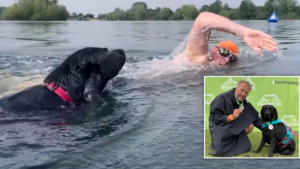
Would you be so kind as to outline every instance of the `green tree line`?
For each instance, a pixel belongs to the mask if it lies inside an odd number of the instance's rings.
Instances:
[[[0,18],[1,20],[1,16],[3,12],[6,8],[7,7],[0,7]]]
[[[263,6],[255,6],[251,0],[242,0],[238,8],[231,8],[227,3],[223,4],[221,0],[215,0],[213,3],[204,5],[198,9],[195,5],[188,4],[182,6],[174,11],[167,7],[152,9],[148,8],[147,4],[143,2],[136,2],[127,10],[117,8],[113,11],[106,14],[99,14],[97,18],[101,20],[195,20],[199,13],[207,11],[221,15],[234,20],[267,20],[273,12],[277,12],[279,19],[300,19],[300,6],[298,5],[296,0],[267,0]],[[18,0],[18,2],[8,8],[0,7],[0,15],[2,19],[7,20],[65,20],[69,19],[84,20],[91,18],[95,18],[93,14],[72,13],[71,16],[64,6],[58,4],[58,0]]]
[[[198,15],[202,12],[207,11],[224,16],[233,20],[265,20],[269,18],[274,11],[278,14],[279,19],[300,19],[300,6],[298,5],[296,0],[267,0],[263,6],[255,6],[251,0],[242,0],[238,8],[231,8],[227,3],[223,4],[220,0],[216,0],[210,4],[204,5],[199,9],[194,5],[184,5],[173,12],[170,8],[164,7],[165,8],[148,9],[146,3],[142,2],[137,2],[133,4],[131,8],[126,11],[119,8],[117,8],[112,12],[106,14],[106,20],[195,20]]]
[[[7,8],[0,8],[0,11],[1,19],[6,20],[28,20],[39,21],[60,20],[66,20],[69,16],[69,14],[66,8],[67,7],[61,6],[63,5],[58,5],[58,0],[18,0],[18,2]]]

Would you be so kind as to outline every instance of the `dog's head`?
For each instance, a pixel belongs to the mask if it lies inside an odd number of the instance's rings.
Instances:
[[[101,72],[103,76],[104,77],[110,80],[111,79],[118,75],[119,72],[123,67],[126,61],[126,56],[124,50],[120,49],[116,49],[116,50],[109,51],[102,57],[100,59],[98,63],[99,64],[101,68]]]
[[[278,119],[278,114],[276,108],[272,105],[264,105],[261,109],[261,110],[260,114],[263,122],[266,122],[276,120]]]
[[[98,101],[108,81],[117,76],[119,72],[123,67],[126,61],[126,57],[125,53],[122,49],[118,49],[110,51],[106,48],[85,48],[75,52],[71,55],[58,67],[47,76],[44,81],[46,83],[54,83],[58,85],[65,90],[74,101],[81,102],[85,100],[90,101]],[[86,99],[88,95],[88,99]]]
[[[125,63],[126,59],[125,52],[121,49],[115,49],[117,50],[108,51],[106,55],[105,55],[99,60],[98,64],[89,65],[87,66],[89,71],[86,72],[90,72],[85,76],[88,76],[85,86],[84,91],[84,99],[90,102],[96,102],[100,101],[102,97],[102,93],[106,86],[108,81],[117,76],[120,70],[121,70]]]

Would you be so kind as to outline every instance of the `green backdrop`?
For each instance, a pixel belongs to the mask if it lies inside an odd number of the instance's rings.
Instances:
[[[288,124],[294,131],[299,131],[299,77],[269,77],[233,76],[228,77],[224,76],[218,77],[212,77],[206,76],[205,79],[204,108],[205,106],[205,129],[208,129],[208,121],[210,105],[211,101],[219,94],[227,91],[235,87],[239,80],[246,80],[250,82],[252,86],[252,89],[248,96],[249,101],[256,109],[260,114],[261,107],[266,104],[271,104],[275,106],[277,110],[280,121],[281,120]],[[260,131],[256,127],[253,131]]]

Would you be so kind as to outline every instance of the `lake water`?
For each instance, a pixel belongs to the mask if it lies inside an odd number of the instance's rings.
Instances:
[[[0,22],[0,78],[0,96],[7,95],[35,84],[42,83],[43,77],[57,66],[70,54],[84,47],[91,46],[106,47],[110,49],[121,48],[125,50],[127,57],[127,62],[119,76],[109,83],[108,87],[112,92],[105,98],[96,111],[86,113],[73,125],[60,127],[46,125],[46,119],[36,117],[32,115],[22,119],[9,115],[0,115],[0,169],[25,168],[73,169],[116,168],[120,169],[149,168],[199,169],[204,168],[231,168],[238,165],[238,169],[271,168],[294,168],[300,164],[299,160],[231,160],[203,159],[203,76],[211,75],[299,75],[299,48],[300,38],[299,31],[300,21],[287,20],[276,23],[269,23],[265,21],[235,21],[244,25],[267,32],[273,36],[279,45],[279,50],[274,53],[264,52],[260,56],[252,51],[238,38],[213,31],[211,41],[211,47],[221,40],[233,40],[241,47],[241,54],[238,64],[228,68],[186,67],[172,65],[171,59],[177,56],[169,55],[175,50],[180,50],[184,45],[184,41],[194,22],[188,21],[119,22],[93,21],[41,22]]]

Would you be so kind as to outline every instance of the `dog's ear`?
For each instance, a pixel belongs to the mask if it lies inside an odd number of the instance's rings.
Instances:
[[[272,118],[273,120],[277,120],[278,119],[278,115],[277,110],[274,106],[272,106],[273,110],[272,108]]]
[[[102,101],[102,93],[104,89],[107,84],[108,80],[106,80],[102,77],[101,72],[101,67],[100,65],[92,64],[91,63],[87,65],[86,72],[85,86],[83,96],[84,94],[84,99],[90,102],[99,102],[101,99]]]
[[[265,109],[264,111],[265,107],[266,106],[262,106],[260,113],[261,117],[264,117],[264,113]]]
[[[102,49],[105,53],[106,52],[109,50],[107,48],[101,48],[101,51]]]

